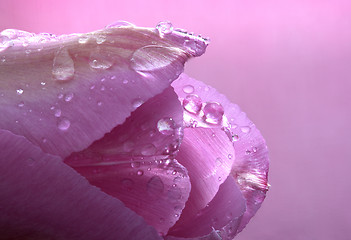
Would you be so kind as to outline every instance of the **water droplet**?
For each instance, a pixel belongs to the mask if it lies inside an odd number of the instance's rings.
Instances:
[[[122,182],[122,186],[126,189],[130,191],[131,191],[134,185],[134,181],[128,178],[126,178],[121,181]]]
[[[154,176],[148,181],[147,186],[147,191],[149,196],[152,197],[156,198],[156,199],[163,193],[164,189],[164,184],[160,177],[158,176]]]
[[[220,177],[218,177],[218,181],[222,181],[222,178]]]
[[[205,107],[203,108],[204,116],[204,120],[208,123],[213,124],[217,124],[221,123],[224,112],[224,110],[221,104],[214,102],[206,103]]]
[[[45,138],[43,138],[42,141],[44,144],[47,143],[47,139]]]
[[[246,150],[245,152],[247,155],[251,154],[251,151],[250,150]]]
[[[228,159],[232,159],[233,155],[232,157],[232,154],[228,154]]]
[[[173,134],[176,127],[175,124],[174,120],[171,118],[163,118],[159,120],[157,124],[157,128],[160,133],[165,135],[169,135]]]
[[[255,154],[257,152],[257,148],[255,147],[253,147],[252,150]]]
[[[138,170],[137,173],[138,176],[142,176],[144,173],[142,170]]]
[[[238,141],[239,140],[239,136],[235,134],[235,135],[232,136],[233,141]]]
[[[216,160],[216,164],[217,166],[221,166],[223,162],[222,163],[222,159],[218,157]]]
[[[64,95],[61,93],[58,94],[58,99],[62,99]]]
[[[68,130],[71,124],[69,120],[64,118],[62,119],[58,122],[58,128],[63,131],[64,131]]]
[[[95,39],[97,44],[101,44],[105,42],[106,40],[106,36],[102,35],[98,35],[98,37],[97,35]]]
[[[104,70],[108,69],[113,66],[113,61],[109,58],[108,54],[105,54],[97,50],[97,51],[92,52],[89,59],[89,64],[91,68],[98,70]]]
[[[193,93],[194,91],[194,87],[191,85],[187,85],[183,87],[183,92],[189,94]]]
[[[163,21],[157,24],[156,28],[158,31],[161,37],[165,37],[164,36],[169,34],[172,33],[173,29],[173,26],[171,22],[167,21]]]
[[[74,96],[74,94],[72,93],[67,93],[65,96],[64,100],[67,102],[70,102]]]
[[[183,105],[184,109],[191,113],[198,114],[200,111],[202,107],[202,102],[201,98],[196,95],[188,95],[183,101]]]
[[[98,106],[102,106],[102,102],[100,101],[98,101],[97,104]]]
[[[243,133],[249,133],[251,129],[249,126],[244,126],[240,128]]]
[[[129,152],[133,150],[135,145],[135,143],[131,141],[125,141],[123,145],[123,147],[124,151]]]
[[[68,49],[61,49],[55,53],[55,58],[54,56],[53,64],[52,73],[55,79],[61,81],[66,81],[72,79],[74,75],[75,70],[74,67],[74,63],[67,50]]]
[[[23,89],[17,89],[16,92],[18,95],[22,95],[24,91]]]
[[[18,105],[18,107],[24,107],[24,105],[25,105],[23,101],[21,101]]]
[[[177,173],[176,169],[175,171],[174,169],[172,172],[172,175],[176,175]]]
[[[125,79],[121,82],[124,84],[127,84],[128,82],[129,81]]]
[[[83,44],[87,43],[90,38],[90,37],[86,35],[82,35],[78,40],[78,42],[81,44]]]
[[[141,106],[144,102],[144,101],[138,98],[139,99],[135,99],[132,101],[132,105],[134,109],[136,109]]]
[[[139,168],[141,164],[139,163],[141,162],[132,162],[131,165],[132,168]]]
[[[126,27],[131,27],[135,26],[135,25],[126,21],[117,21],[113,23],[106,26],[105,28],[111,28]]]
[[[148,144],[144,145],[141,149],[141,154],[145,156],[151,156],[155,154],[157,149],[156,148],[153,144]]]
[[[179,214],[176,214],[174,215],[176,219],[177,218],[179,217]]]
[[[47,84],[44,82],[39,83],[43,86],[45,86]]]
[[[54,114],[56,118],[57,117],[60,117],[62,112],[61,111],[60,109],[56,109]]]

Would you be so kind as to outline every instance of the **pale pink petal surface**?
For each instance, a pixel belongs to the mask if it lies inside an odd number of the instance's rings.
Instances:
[[[163,91],[183,70],[183,65],[189,57],[201,54],[206,46],[206,42],[201,38],[174,31],[165,35],[155,28],[139,28],[132,26],[119,25],[87,34],[75,34],[57,37],[46,34],[37,35],[17,30],[5,30],[0,34],[3,48],[0,49],[0,80],[2,84],[0,91],[0,128],[9,130],[16,134],[23,135],[46,152],[62,156],[68,156],[71,152],[82,150],[117,125],[123,123],[130,113],[151,97]],[[189,46],[185,41],[190,41],[197,44]]]
[[[91,184],[97,186],[110,195],[118,198],[128,207],[144,218],[147,223],[153,226],[163,235],[167,233],[169,228],[178,220],[188,198],[190,190],[190,181],[186,169],[172,158],[178,149],[183,136],[183,130],[182,107],[173,89],[170,87],[160,94],[150,99],[132,113],[125,123],[117,127],[82,152],[75,153],[65,159],[66,163],[88,179]]]
[[[125,207],[121,201],[102,192],[88,183],[86,179],[62,162],[60,158],[43,152],[23,137],[15,135],[5,130],[0,130],[1,167],[0,172],[0,225],[1,239],[112,239],[151,239],[159,239],[158,234],[153,227],[147,225],[142,218],[129,209]]]

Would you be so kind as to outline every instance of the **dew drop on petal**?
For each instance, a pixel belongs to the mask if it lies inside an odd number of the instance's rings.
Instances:
[[[25,105],[23,101],[21,101],[18,105],[18,107],[22,107],[21,108],[25,106],[23,105]]]
[[[82,35],[78,40],[78,41],[80,44],[84,44],[88,42],[90,38],[90,37],[86,35]]]
[[[191,113],[198,114],[200,111],[202,107],[202,101],[200,97],[196,95],[187,95],[183,101],[183,105],[184,109]]]
[[[129,81],[125,79],[121,82],[124,84],[127,84],[128,82]]]
[[[17,89],[16,92],[18,95],[22,95],[24,91],[23,89]]]
[[[54,114],[56,118],[57,117],[60,117],[62,112],[61,111],[60,109],[56,109]]]
[[[211,103],[206,103],[205,107],[203,108],[204,116],[204,120],[208,123],[213,124],[217,124],[221,123],[224,112],[224,110],[221,104],[214,102],[209,102]]]
[[[89,63],[90,67],[97,70],[105,70],[110,68],[113,64],[112,60],[105,54],[104,54],[99,51],[95,51],[90,54]]]
[[[232,154],[228,154],[228,159],[232,159],[233,155],[232,157]]]
[[[187,85],[183,87],[183,92],[189,94],[193,93],[194,91],[194,87],[191,85]]]
[[[141,154],[145,156],[151,156],[155,154],[157,149],[156,148],[153,144],[148,144],[144,145],[141,149]]]
[[[249,133],[251,129],[249,126],[244,126],[240,128],[243,133]]]
[[[97,44],[101,44],[105,42],[106,40],[106,36],[102,35],[98,35],[98,37],[97,35],[95,39]]]
[[[65,81],[70,80],[73,78],[75,70],[73,61],[67,50],[68,49],[61,49],[56,52],[54,57],[53,64],[52,73],[54,78],[59,81]]]
[[[144,102],[144,101],[138,98],[136,100],[135,98],[132,102],[132,105],[134,109],[135,109],[141,106]]]
[[[165,37],[164,36],[169,34],[172,33],[173,29],[173,26],[171,22],[167,21],[163,21],[157,24],[156,28],[158,31],[161,37]]]
[[[160,133],[165,135],[169,135],[173,134],[176,127],[175,125],[175,121],[171,118],[163,118],[159,120],[157,124],[157,128]]]
[[[67,93],[65,96],[64,100],[67,102],[69,102],[73,99],[74,95],[73,93]]]
[[[233,141],[235,141],[235,142],[239,140],[239,136],[235,134],[235,135],[232,136]]]
[[[135,26],[135,25],[126,21],[117,21],[113,23],[106,26],[105,28],[111,28],[126,27],[131,27]]]
[[[163,193],[164,189],[164,184],[160,177],[158,176],[155,176],[151,177],[147,184],[147,192],[149,196],[156,197],[160,196]]]
[[[142,176],[144,174],[143,170],[138,170],[137,173],[138,176]]]
[[[141,162],[132,162],[131,165],[132,168],[139,168],[141,164],[139,163]]]
[[[64,118],[62,119],[60,119],[58,123],[58,125],[57,125],[60,130],[64,131],[68,130],[71,124],[69,120]]]

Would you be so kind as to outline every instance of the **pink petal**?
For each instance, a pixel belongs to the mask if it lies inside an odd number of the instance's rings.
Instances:
[[[0,172],[0,225],[1,239],[82,239],[86,240],[115,239],[159,239],[157,232],[150,226],[146,225],[143,219],[126,207],[118,200],[100,191],[96,187],[92,187],[84,178],[62,162],[60,158],[43,152],[23,137],[15,135],[5,130],[0,130],[1,167]]]
[[[220,187],[218,192],[214,198],[192,221],[177,232],[176,237],[170,237],[166,239],[187,239],[191,238],[200,239],[232,239],[236,234],[241,218],[244,213],[246,208],[244,199],[233,177],[229,176]],[[173,236],[173,233],[169,234]]]
[[[174,91],[171,87],[160,94],[150,99],[135,111],[131,115],[123,125],[118,126],[100,140],[94,143],[84,151],[73,154],[65,159],[66,163],[88,179],[91,184],[101,188],[104,192],[121,200],[128,207],[144,218],[147,223],[153,226],[162,234],[166,234],[171,226],[178,220],[188,198],[190,190],[190,181],[185,168],[171,158],[177,151],[183,135],[182,126],[182,108]]]
[[[183,211],[180,219],[172,229],[170,234],[175,236],[184,235],[184,228],[192,226],[200,211],[207,206],[217,193],[220,185],[223,183],[230,173],[234,158],[234,150],[232,144],[228,139],[227,135],[220,129],[190,128],[186,128],[184,131],[184,137],[178,154],[176,157],[179,162],[188,170],[192,186],[190,196],[185,208]],[[208,234],[211,229],[210,227],[209,232],[205,232],[204,234]],[[190,232],[187,230],[186,234]]]
[[[218,93],[215,89],[187,76],[183,73],[172,85],[181,100],[186,99],[189,94],[196,95],[200,98],[202,103],[201,110],[195,114],[187,110],[183,101],[184,113],[184,117],[186,124],[190,127],[198,127],[222,129],[233,141],[235,152],[235,159],[233,168],[231,174],[236,180],[246,200],[247,208],[238,231],[241,231],[260,207],[266,195],[269,186],[267,182],[269,163],[267,147],[265,141],[259,131],[255,126],[240,109],[237,105],[233,104],[223,95]],[[213,108],[205,110],[207,103],[218,103],[224,108]],[[208,120],[219,120],[217,122]]]
[[[183,65],[189,57],[201,55],[207,44],[203,39],[183,33],[174,31],[165,35],[154,28],[141,28],[123,24],[86,34],[75,34],[57,37],[46,34],[37,35],[17,30],[4,30],[0,35],[1,46],[0,51],[0,80],[5,87],[0,89],[0,128],[8,130],[16,134],[25,136],[30,141],[48,153],[64,157],[75,151],[81,151],[114,127],[124,122],[131,112],[154,95],[162,92],[183,70]],[[192,41],[194,45],[188,45],[186,41]]]

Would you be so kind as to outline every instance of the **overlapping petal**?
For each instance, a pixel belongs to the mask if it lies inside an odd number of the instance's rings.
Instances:
[[[62,162],[59,157],[47,154],[24,138],[13,134],[5,130],[0,130],[0,144],[1,156],[0,181],[0,225],[1,239],[93,239],[148,239],[152,240],[160,238],[154,228],[146,224],[142,218],[129,209],[125,207],[121,201],[102,192],[88,183],[86,179]]]
[[[191,78],[184,74],[172,84],[184,107],[184,120],[189,129],[201,127],[199,128],[219,129],[226,134],[228,141],[232,144],[235,151],[235,157],[232,169],[230,174],[234,177],[246,201],[247,208],[241,220],[238,232],[242,230],[261,205],[265,197],[265,194],[268,189],[267,177],[269,164],[267,147],[263,138],[255,126],[240,109],[237,105],[231,103],[224,95],[220,94],[213,88]],[[228,226],[220,229],[221,236],[225,236],[229,234]]]
[[[203,53],[207,43],[202,38],[175,31],[162,35],[159,30],[150,28],[140,28],[130,25],[117,25],[87,34],[75,34],[56,37],[52,35],[42,34],[37,35],[17,30],[6,30],[1,32],[0,67],[0,80],[1,84],[0,93],[0,129],[6,129],[16,134],[24,136],[46,152],[64,157],[75,151],[81,151],[115,127],[120,124],[138,107],[150,98],[162,92],[183,71],[183,65],[188,58]],[[186,41],[191,41],[194,45],[189,45]]]
[[[153,226],[162,234],[166,234],[171,226],[178,220],[188,198],[190,190],[190,182],[186,169],[172,158],[178,150],[183,134],[182,108],[172,87],[160,94],[150,99],[131,114],[124,124],[117,127],[98,141],[85,150],[74,154],[65,159],[66,163],[88,179],[91,184],[97,186],[110,195],[116,197],[122,201],[131,209],[144,218],[147,223]]]

